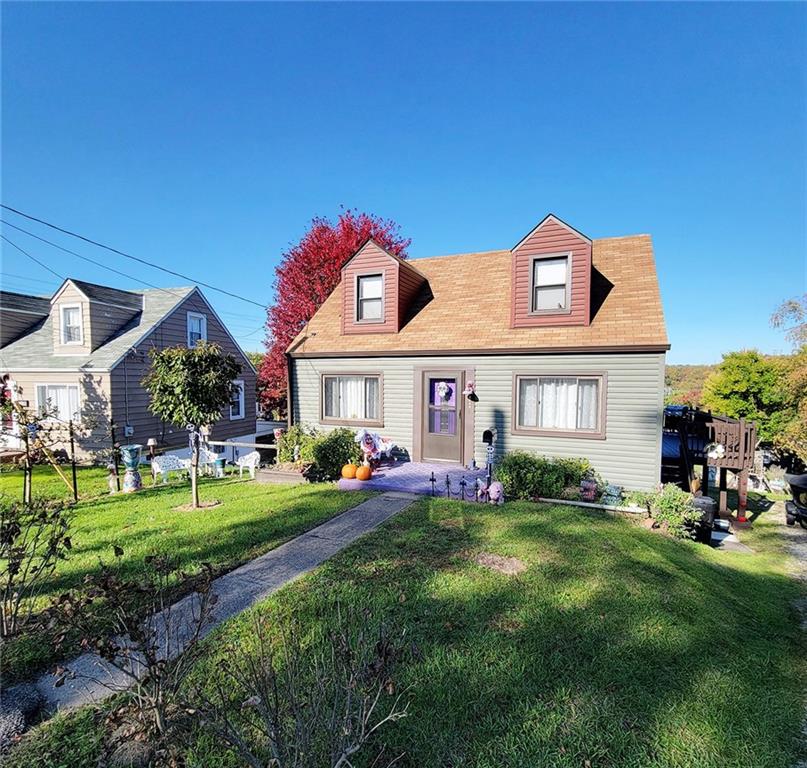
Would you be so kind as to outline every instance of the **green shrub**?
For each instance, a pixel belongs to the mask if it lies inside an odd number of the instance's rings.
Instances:
[[[524,451],[513,451],[507,453],[496,466],[495,473],[496,479],[503,483],[506,498],[515,499],[532,499],[537,497],[554,498],[572,498],[575,494],[571,491],[576,489],[576,498],[579,498],[579,487],[582,479],[592,477],[599,481],[588,459],[575,457],[565,458],[551,458],[543,457]]]
[[[665,484],[660,491],[653,495],[650,505],[651,515],[665,531],[678,538],[691,538],[693,534],[693,524],[701,518],[702,512],[694,504],[694,496],[673,484]]]
[[[337,480],[340,476],[342,467],[348,463],[358,463],[362,452],[355,440],[355,434],[353,430],[346,428],[338,428],[314,438],[312,452],[316,478],[320,480]]]
[[[539,486],[540,476],[539,457],[525,451],[513,451],[505,454],[495,467],[495,476],[503,485],[505,498],[512,499],[531,499],[535,497]]]
[[[298,461],[305,464],[313,463],[313,446],[317,434],[316,430],[300,425],[293,425],[283,433],[277,442],[278,450],[278,462],[282,463],[295,461],[295,447],[299,445],[299,454]]]

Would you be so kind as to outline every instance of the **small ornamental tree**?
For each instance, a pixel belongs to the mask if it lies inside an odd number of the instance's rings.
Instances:
[[[400,228],[395,222],[352,210],[344,210],[335,223],[325,218],[315,218],[301,240],[283,254],[281,264],[277,267],[275,282],[276,303],[267,311],[267,352],[260,369],[258,387],[262,405],[265,410],[286,410],[286,350],[294,338],[339,283],[342,266],[368,238],[373,238],[381,247],[402,258],[406,258],[406,249],[411,241],[400,234]]]
[[[237,393],[233,382],[241,372],[241,366],[233,356],[224,353],[218,345],[201,341],[191,348],[178,346],[159,350],[152,350],[152,363],[150,371],[142,383],[150,394],[150,411],[161,419],[188,428],[191,434],[191,466],[192,506],[196,509],[199,505],[197,477],[200,449],[199,436],[200,428],[212,424],[220,418],[222,410],[229,404]]]

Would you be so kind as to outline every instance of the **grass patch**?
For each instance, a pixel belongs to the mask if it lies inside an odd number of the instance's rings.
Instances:
[[[187,511],[175,509],[189,501],[190,491],[187,483],[158,486],[129,495],[102,496],[78,503],[72,512],[71,531],[73,549],[46,584],[39,602],[42,608],[54,597],[80,584],[85,574],[98,570],[101,561],[111,562],[115,544],[125,550],[120,562],[125,574],[136,574],[148,554],[169,553],[178,559],[182,568],[192,574],[199,571],[202,563],[210,563],[218,573],[227,571],[263,553],[368,498],[369,493],[340,491],[330,484],[289,486],[262,484],[233,478],[218,480],[204,479],[200,481],[201,501],[220,500],[216,507]],[[39,633],[28,632],[6,644],[0,657],[0,672],[6,682],[26,678],[54,660],[52,649]],[[79,475],[89,474],[91,479],[95,469],[83,469]],[[182,593],[182,585],[178,585],[178,595]]]
[[[248,647],[256,614],[277,627],[292,612],[305,627],[320,629],[334,621],[336,603],[369,610],[407,633],[419,652],[398,671],[398,686],[411,686],[410,716],[378,733],[390,756],[405,753],[398,766],[513,766],[674,768],[785,768],[799,759],[799,734],[803,710],[805,641],[790,605],[801,589],[785,572],[772,515],[760,512],[753,533],[754,554],[719,552],[694,543],[674,541],[622,519],[566,507],[517,502],[500,508],[425,498],[379,530],[249,612],[223,625],[207,640],[209,652],[197,674],[213,675],[215,657],[226,642]],[[50,751],[55,726],[48,724],[32,732],[11,757],[9,766],[93,766],[98,757],[98,720],[82,712],[58,721],[63,750],[57,756]],[[186,749],[187,764],[203,768],[236,768],[238,760],[201,732]],[[500,574],[473,562],[483,552],[520,560],[528,569],[517,575]]]
[[[34,496],[51,499],[61,499],[71,502],[73,498],[72,492],[51,465],[34,465],[32,475],[32,491]],[[106,467],[81,467],[77,469],[77,482],[80,499],[91,498],[108,493],[107,472]],[[7,496],[14,500],[21,501],[23,492],[23,470],[6,465],[0,472],[0,494]],[[69,464],[59,465],[66,477],[71,481],[71,468]],[[151,481],[146,467],[144,482]],[[121,466],[121,477],[124,470]]]

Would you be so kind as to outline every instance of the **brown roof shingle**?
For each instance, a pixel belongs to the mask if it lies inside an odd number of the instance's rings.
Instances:
[[[432,296],[396,334],[341,335],[341,284],[328,298],[288,349],[294,357],[456,352],[524,350],[548,351],[629,347],[667,348],[668,344],[650,235],[636,235],[593,240],[592,323],[588,326],[511,328],[511,251],[503,250],[416,259],[411,262],[427,277]]]

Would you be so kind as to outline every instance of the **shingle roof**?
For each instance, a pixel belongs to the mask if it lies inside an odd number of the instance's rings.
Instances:
[[[31,312],[39,314],[47,314],[50,310],[50,297],[45,297],[11,292],[0,290],[0,308],[14,311]]]
[[[54,356],[53,351],[53,329],[50,315],[21,338],[0,350],[0,367],[6,370],[54,370],[67,369],[108,370],[130,348],[146,335],[196,288],[192,286],[167,289],[149,289],[137,294],[139,302],[145,297],[144,308],[111,339],[89,355]]]
[[[573,350],[589,348],[644,347],[664,347],[668,345],[650,235],[636,235],[593,240],[592,321],[589,326],[511,328],[511,250],[502,250],[418,259],[411,261],[427,278],[432,296],[420,296],[420,307],[397,334],[341,334],[341,286],[333,292],[289,348],[292,356],[311,356],[473,351],[520,350]]]
[[[86,295],[88,299],[110,304],[114,304],[135,309],[140,309],[142,304],[142,299],[144,292],[134,292],[122,290],[78,280],[71,278],[71,282]]]

